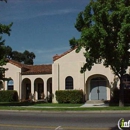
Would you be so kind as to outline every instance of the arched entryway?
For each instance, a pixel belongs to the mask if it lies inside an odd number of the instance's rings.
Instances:
[[[52,96],[53,98],[52,91],[52,78],[49,78],[47,81],[47,96],[48,102],[52,102]]]
[[[22,85],[22,90],[21,88],[22,92],[22,99],[24,100],[28,100],[29,98],[30,93],[31,95],[31,80],[27,78],[25,78],[24,80],[23,78]]]
[[[101,77],[95,77],[97,78],[92,78],[90,81],[90,96],[91,100],[106,100],[107,99],[106,84],[106,79]]]
[[[96,75],[92,75],[89,77],[88,78],[86,82],[86,101],[89,100],[109,100],[110,98],[110,89],[109,82],[106,76],[98,74],[94,74]]]
[[[37,78],[36,80],[35,78],[34,85],[35,99],[37,100],[44,99],[44,83],[43,79],[39,78]]]

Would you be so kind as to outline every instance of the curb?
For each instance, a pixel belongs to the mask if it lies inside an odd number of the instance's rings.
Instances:
[[[117,113],[115,114],[120,113],[124,113],[125,115],[125,113],[129,114],[130,112],[130,110],[117,110],[119,111],[115,110],[114,111],[108,110],[94,111],[48,111],[44,110],[46,111],[42,110],[0,110],[0,112],[23,112],[27,113],[25,112],[36,113],[51,113],[49,114],[54,113],[89,113],[87,114],[91,113],[89,114],[94,113],[114,113],[112,114]]]

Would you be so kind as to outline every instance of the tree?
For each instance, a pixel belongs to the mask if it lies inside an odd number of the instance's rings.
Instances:
[[[1,1],[5,1],[7,4],[7,0],[0,0]]]
[[[101,60],[103,62],[104,66],[109,67],[113,70],[114,74],[119,77],[120,83],[119,106],[124,106],[124,96],[123,77],[125,73],[126,75],[126,71],[130,64],[130,50],[129,52],[130,46],[130,0],[91,0],[89,4],[86,7],[84,11],[80,12],[78,16],[76,21],[75,28],[81,33],[81,37],[78,39],[73,38],[70,40],[70,44],[72,48],[77,47],[76,52],[80,52],[81,48],[85,48],[85,52],[84,55],[86,59],[86,61],[85,65],[81,68],[81,72],[85,72],[87,70],[85,69],[91,70],[92,66],[96,63],[97,60]]]
[[[12,55],[12,48],[10,46],[6,46],[5,49],[5,54],[7,59],[11,59]]]
[[[10,59],[20,62],[22,62],[24,59],[23,54],[20,52],[16,51],[12,51],[11,56],[10,54]]]
[[[24,64],[33,64],[33,59],[35,58],[35,54],[32,52],[30,52],[26,50],[23,52],[24,60]]]
[[[30,52],[26,50],[22,53],[22,52],[15,51],[14,52],[10,46],[6,46],[5,48],[6,54],[7,59],[11,59],[25,64],[32,65],[33,63],[33,59],[35,58],[35,54],[32,52]]]
[[[7,62],[5,54],[6,53],[5,48],[6,48],[5,45],[5,40],[2,39],[2,34],[5,34],[10,35],[10,33],[11,29],[10,29],[12,25],[12,23],[8,25],[5,25],[0,23],[0,67],[1,65],[0,70],[0,80],[5,80],[6,78],[5,79],[4,74],[6,70],[6,69],[2,67],[2,66],[6,64]]]

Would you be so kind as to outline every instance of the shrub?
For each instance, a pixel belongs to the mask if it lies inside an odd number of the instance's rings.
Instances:
[[[119,89],[117,88],[116,87],[113,91],[113,95],[111,97],[110,101],[110,105],[113,105],[117,104],[118,106],[119,102]]]
[[[112,96],[110,101],[110,105],[119,104],[119,89],[115,89],[113,92],[113,96]],[[130,104],[130,89],[124,89],[124,103],[125,103],[128,104],[126,103]]]
[[[14,102],[18,101],[18,95],[17,91],[13,90],[3,90],[5,91],[0,91],[0,102]]]
[[[56,93],[56,99],[58,102],[59,103],[83,103],[83,91],[81,90],[60,90],[56,91],[55,95]]]

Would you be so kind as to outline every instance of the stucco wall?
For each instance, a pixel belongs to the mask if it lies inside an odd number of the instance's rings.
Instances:
[[[114,78],[114,76],[111,69],[109,68],[104,67],[103,64],[96,64],[92,67],[91,71],[86,71],[85,73],[81,74],[80,71],[81,68],[85,62],[85,59],[83,55],[84,49],[83,49],[78,53],[76,53],[75,50],[69,53],[55,61],[54,60],[53,67],[53,91],[60,90],[64,90],[65,88],[65,78],[68,76],[72,76],[74,81],[74,89],[82,89],[86,95],[87,93],[87,87],[91,87],[87,84],[91,82],[87,81],[91,79],[90,77],[95,75],[100,76],[104,76],[107,81],[107,98],[109,101],[110,97],[111,83],[113,82]],[[56,102],[56,99],[54,99],[53,102]]]
[[[18,93],[19,97],[20,100],[22,96],[22,86],[23,88],[22,83],[22,81],[27,78],[28,79],[31,81],[31,91],[33,95],[34,91],[34,84],[35,80],[39,78],[43,80],[45,94],[47,95],[47,83],[48,79],[52,78],[52,74],[39,74],[25,75],[21,75],[21,68],[18,67],[10,63],[7,63],[4,67],[9,69],[5,72],[5,77],[7,78],[11,78],[14,82],[14,91],[15,89]],[[5,90],[7,90],[7,81],[5,81]]]
[[[34,92],[34,86],[36,85],[34,84],[37,79],[41,79],[42,82],[43,82],[44,94],[45,94],[45,97],[47,96],[47,83],[49,79],[52,78],[52,74],[34,74],[34,75],[22,75],[22,82],[24,79],[29,79],[31,83],[31,93],[32,93],[32,96],[35,92]],[[21,91],[21,95],[23,92],[22,92],[22,88],[21,89],[20,91]],[[21,87],[25,87],[23,84]],[[37,93],[36,93],[37,94]],[[22,96],[22,95],[21,96]]]
[[[7,63],[6,66],[3,67],[8,68],[8,71],[5,72],[5,77],[13,79],[14,83],[14,90],[17,90],[20,97],[21,99],[21,90],[23,86],[22,85],[22,81],[27,78],[30,79],[31,83],[31,89],[32,95],[34,92],[34,84],[35,80],[39,78],[43,80],[44,86],[44,91],[47,92],[47,83],[48,79],[52,78],[52,92],[54,96],[53,101],[54,102],[56,102],[55,93],[56,90],[64,90],[65,88],[65,80],[67,76],[71,76],[73,79],[73,83],[74,89],[81,89],[83,90],[87,100],[89,100],[90,84],[91,79],[95,77],[103,77],[107,82],[106,88],[107,90],[107,99],[109,100],[110,98],[111,90],[113,86],[114,79],[115,77],[111,69],[109,68],[104,67],[103,64],[96,64],[92,67],[91,71],[86,71],[85,73],[81,74],[80,71],[81,67],[83,66],[85,62],[85,58],[83,55],[84,49],[83,49],[78,53],[76,53],[75,50],[74,50],[70,52],[58,59],[54,61],[54,62],[52,65],[52,74],[37,74],[25,75],[21,75],[21,68],[18,67],[10,63]],[[130,68],[128,68],[126,73],[130,73]],[[5,82],[5,88],[7,91],[7,82]],[[119,86],[119,82],[118,80],[117,86]]]
[[[8,69],[9,70],[5,71],[5,77],[7,78],[11,78],[13,80],[14,84],[14,91],[15,89],[18,93],[19,95],[19,89],[21,86],[21,68],[18,67],[12,64],[8,63],[4,66],[4,67]],[[5,90],[7,90],[7,80],[5,83]]]

